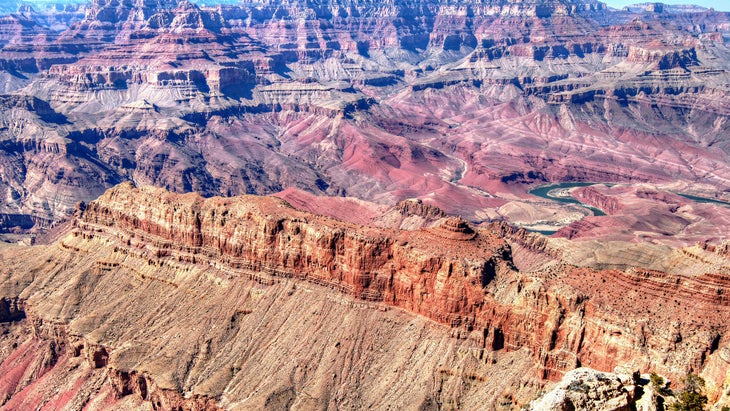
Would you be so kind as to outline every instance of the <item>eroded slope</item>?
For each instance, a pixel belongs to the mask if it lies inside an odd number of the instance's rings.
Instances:
[[[298,211],[277,199],[250,196],[206,199],[124,184],[109,191],[82,212],[70,234],[53,245],[32,247],[6,246],[2,249],[3,326],[10,331],[3,338],[3,363],[9,377],[1,382],[9,405],[75,401],[102,409],[105,403],[128,407],[151,406],[221,407],[238,409],[279,408],[286,404],[305,409],[333,406],[344,408],[475,408],[484,403],[509,409],[527,403],[545,383],[582,364],[609,371],[619,364],[678,377],[690,370],[704,374],[714,402],[728,387],[727,327],[729,275],[725,270],[687,275],[636,269],[605,271],[551,263],[544,270],[527,273],[514,269],[511,250],[498,226],[480,230],[457,218],[445,218],[430,228],[410,231],[364,227]],[[60,387],[51,393],[41,387]]]

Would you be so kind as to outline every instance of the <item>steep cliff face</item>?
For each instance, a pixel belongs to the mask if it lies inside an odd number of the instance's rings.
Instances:
[[[386,231],[355,226],[298,212],[279,200],[272,198],[203,199],[196,195],[179,196],[145,188],[140,192],[125,184],[110,191],[87,207],[80,224],[84,232],[92,233],[95,227],[120,233],[139,232],[142,237],[129,238],[129,242],[154,252],[157,257],[170,253],[179,259],[216,263],[247,271],[253,276],[263,273],[262,281],[273,281],[266,276],[303,279],[334,288],[364,300],[385,302],[431,318],[442,323],[473,328],[479,316],[485,293],[484,288],[502,272],[511,270],[509,246],[490,233],[474,231],[466,222],[457,218],[446,218],[433,228],[417,231]]]
[[[730,365],[723,357],[727,347],[730,277],[726,271],[684,276],[640,269],[605,271],[554,264],[541,271],[521,273],[513,266],[511,249],[501,237],[499,226],[478,230],[459,218],[446,217],[429,228],[411,231],[364,227],[294,210],[279,199],[248,196],[208,199],[122,184],[86,206],[70,234],[52,246],[4,247],[0,289],[3,297],[2,322],[17,329],[3,338],[8,347],[2,365],[20,376],[2,387],[9,402],[29,404],[54,398],[54,393],[38,391],[42,380],[71,374],[78,387],[64,396],[97,405],[116,400],[131,404],[160,401],[162,409],[185,400],[188,407],[277,407],[289,405],[384,408],[396,404],[418,407],[471,407],[484,402],[507,409],[521,407],[544,384],[583,364],[607,372],[619,364],[676,377],[690,371],[706,373],[713,400],[721,396]],[[29,324],[49,331],[26,334],[16,332]],[[43,360],[49,341],[54,341],[52,360]],[[411,392],[407,404],[398,393]],[[541,251],[538,243],[532,242],[533,253]],[[406,205],[433,214],[431,209]],[[97,383],[97,394],[88,394]]]
[[[41,13],[25,8],[0,20],[0,136],[0,234],[15,233],[71,217],[76,202],[93,200],[114,184],[130,180],[179,192],[195,191],[205,196],[274,193],[311,212],[347,219],[348,223],[300,212],[271,197],[207,198],[123,185],[111,190],[77,216],[73,233],[52,245],[35,248],[2,247],[0,321],[1,399],[9,409],[86,404],[90,409],[187,408],[440,408],[519,407],[547,382],[582,364],[608,372],[621,363],[676,378],[691,370],[708,378],[713,400],[728,389],[728,245],[721,242],[730,224],[726,203],[698,204],[669,192],[688,192],[722,200],[730,195],[728,78],[730,14],[692,9],[607,10],[600,2],[557,0],[454,2],[401,1],[255,3],[208,7],[168,0],[94,0],[89,6]],[[626,183],[575,189],[576,198],[604,210],[609,216],[590,216],[582,207],[554,205],[526,194],[527,187],[558,181]],[[494,219],[529,221],[533,227],[567,227],[549,239]],[[580,247],[561,237],[589,240],[625,240],[648,243],[636,248],[586,241]]]
[[[13,146],[33,135],[40,145],[75,146],[57,155],[1,153],[9,164],[0,175],[0,182],[14,190],[0,211],[63,219],[74,202],[88,201],[119,181],[130,180],[178,191],[198,191],[205,195],[270,194],[294,187],[319,195],[351,196],[389,206],[408,198],[427,199],[448,212],[479,222],[496,215],[499,207],[516,198],[528,201],[527,186],[557,181],[649,182],[666,186],[676,181],[708,194],[729,189],[726,138],[730,112],[726,103],[729,52],[723,38],[730,29],[728,13],[695,10],[609,10],[601,2],[560,0],[459,2],[350,2],[269,4],[254,2],[208,7],[177,1],[100,0],[72,10],[22,10],[0,20],[0,90],[42,101],[66,119],[56,123],[30,116],[30,124],[17,119],[0,131],[0,138]],[[23,168],[29,169],[37,178],[22,179]]]

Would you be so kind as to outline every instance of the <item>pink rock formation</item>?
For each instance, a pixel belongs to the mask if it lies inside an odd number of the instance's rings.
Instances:
[[[57,156],[8,156],[0,182],[12,199],[2,212],[62,220],[76,200],[88,201],[118,181],[133,180],[178,191],[197,191],[207,195],[268,194],[295,187],[319,195],[350,196],[388,206],[412,197],[474,221],[484,221],[508,201],[525,197],[528,186],[557,181],[704,183],[719,193],[730,188],[724,143],[729,110],[723,99],[727,65],[722,34],[727,31],[727,14],[688,9],[610,11],[598,2],[530,1],[515,4],[491,1],[478,4],[394,3],[391,7],[367,1],[344,5],[252,5],[201,7],[189,3],[106,0],[92,2],[81,19],[77,11],[16,13],[5,18],[0,35],[3,89],[46,101],[64,120],[6,118],[2,139],[12,146],[32,135],[53,145],[73,147]],[[65,175],[92,190],[69,189]]]
[[[677,246],[709,241],[717,244],[725,239],[725,234],[730,226],[730,203],[707,203],[697,202],[673,193],[656,189],[650,186],[616,186],[609,188],[601,184],[588,187],[575,189],[572,195],[581,201],[604,211],[608,217],[587,217],[560,230],[557,236],[575,239],[589,239],[639,241],[650,241]]]
[[[11,332],[8,337],[25,344],[0,364],[8,370],[3,390],[17,403],[63,399],[41,390],[44,375],[74,375],[80,390],[88,390],[96,371],[82,378],[81,370],[108,369],[115,374],[107,393],[125,401],[162,401],[165,409],[187,400],[185,407],[211,407],[238,374],[227,369],[238,364],[252,372],[248,359],[262,349],[250,339],[235,339],[224,330],[246,317],[240,325],[246,334],[256,331],[260,321],[279,323],[294,310],[305,323],[312,319],[302,307],[309,291],[328,302],[324,308],[339,324],[358,303],[374,309],[368,319],[380,325],[389,306],[405,309],[389,321],[409,321],[417,314],[452,328],[435,328],[438,338],[453,338],[476,361],[469,375],[479,375],[500,362],[495,356],[519,355],[524,361],[502,385],[485,384],[488,394],[510,390],[512,400],[519,402],[514,386],[520,378],[559,379],[565,372],[582,365],[605,371],[624,363],[675,378],[689,371],[712,370],[715,399],[730,365],[722,359],[728,336],[726,319],[730,312],[730,278],[726,272],[680,275],[635,268],[624,270],[600,270],[553,264],[542,270],[522,274],[513,267],[511,248],[500,236],[500,226],[478,230],[459,218],[446,218],[431,227],[413,231],[365,227],[295,210],[279,199],[250,196],[206,199],[194,194],[180,195],[149,187],[138,189],[124,183],[86,206],[72,233],[54,245],[0,250],[13,258],[4,266],[2,322],[20,327],[30,321],[38,330],[34,334]],[[162,361],[154,352],[174,352],[208,334],[207,342],[192,343],[199,351]],[[166,337],[140,340],[139,318]],[[225,313],[205,320],[208,311],[198,307],[202,295]],[[225,394],[232,402],[253,394],[253,387],[242,385]],[[87,365],[77,371],[65,362],[83,354]],[[227,364],[222,375],[204,371],[221,363]],[[226,350],[226,340],[242,344],[236,351]],[[476,391],[465,391],[463,401],[479,397]],[[43,261],[22,257],[42,251]],[[284,341],[300,333],[281,330]],[[311,367],[322,367],[317,361],[300,359]],[[371,396],[373,391],[360,388],[357,395]],[[71,386],[64,396],[79,398]],[[316,332],[307,338],[331,340]],[[260,378],[280,378],[273,370]],[[109,297],[109,286],[123,291]],[[360,373],[370,370],[366,363],[357,366]],[[532,252],[540,252],[539,244],[532,242]],[[302,374],[303,381],[322,381]],[[191,330],[183,339],[179,328]],[[229,295],[243,290],[247,297]],[[435,394],[417,390],[419,397]],[[328,393],[320,401],[333,401]],[[274,302],[280,310],[269,310]]]

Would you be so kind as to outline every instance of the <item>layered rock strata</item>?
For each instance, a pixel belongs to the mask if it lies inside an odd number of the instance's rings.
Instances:
[[[728,108],[725,100],[728,72],[726,36],[730,29],[728,14],[694,9],[609,10],[600,2],[570,1],[468,2],[371,2],[275,5],[253,2],[207,7],[177,1],[97,0],[86,7],[34,11],[26,8],[0,21],[0,91],[39,100],[64,117],[62,122],[31,114],[14,117],[0,131],[0,138],[9,149],[29,139],[69,150],[53,156],[4,150],[0,189],[8,193],[0,212],[63,220],[74,202],[91,200],[117,182],[130,180],[178,191],[197,191],[206,195],[269,194],[292,188],[392,205],[407,198],[419,198],[472,221],[484,221],[499,215],[515,222],[520,218],[498,209],[516,198],[529,201],[527,187],[557,181],[680,183],[697,194],[722,193],[729,189],[727,156]]]
[[[227,200],[219,198],[205,200],[193,194],[180,197],[147,188],[138,191],[125,184],[108,193],[102,200],[89,203],[79,223],[82,230],[79,234],[111,230],[125,236],[135,233],[134,237],[120,238],[157,257],[171,255],[179,260],[204,261],[247,272],[252,276],[262,275],[261,282],[272,282],[276,277],[299,278],[330,287],[367,301],[380,301],[401,307],[443,323],[473,329],[477,324],[485,288],[502,270],[510,270],[510,247],[490,233],[479,234],[460,218],[446,218],[433,228],[416,231],[388,231],[355,226],[299,212],[277,199],[248,197]],[[454,246],[442,249],[444,241]]]
[[[3,388],[12,404],[36,404],[56,397],[31,382],[71,374],[78,385],[64,397],[97,404],[118,401],[133,404],[159,400],[163,409],[184,400],[188,407],[279,407],[285,405],[383,408],[402,403],[398,393],[407,390],[413,406],[469,407],[481,401],[513,409],[525,404],[539,387],[581,364],[607,371],[622,363],[675,378],[691,370],[705,375],[713,402],[721,397],[730,366],[723,355],[727,349],[730,277],[727,272],[680,275],[642,269],[600,270],[557,264],[526,274],[515,269],[509,245],[493,230],[478,229],[457,218],[446,218],[429,228],[410,231],[364,227],[294,210],[279,199],[248,196],[208,199],[122,184],[81,210],[73,232],[52,246],[4,247],[2,272],[3,318],[8,327],[43,326],[26,341],[16,332],[9,333],[2,366],[26,376]],[[88,392],[99,384],[98,397]],[[51,341],[51,354],[43,354]],[[84,367],[74,366],[85,357]]]

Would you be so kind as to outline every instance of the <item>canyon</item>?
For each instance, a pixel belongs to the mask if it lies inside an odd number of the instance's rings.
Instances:
[[[690,372],[701,375],[713,410],[730,405],[730,239],[730,46],[730,12],[648,3],[617,10],[595,0],[387,0],[193,3],[185,0],[93,0],[89,3],[28,6],[0,14],[0,409],[148,410],[287,409],[539,409],[559,397],[583,405],[574,387],[611,396],[610,410],[638,406],[643,374],[656,372],[676,384]]]
[[[318,195],[351,197],[388,206],[413,197],[474,222],[501,219],[526,227],[555,232],[586,214],[534,198],[527,191],[544,183],[570,181],[652,185],[653,189],[729,201],[727,86],[729,13],[669,6],[614,10],[597,1],[532,0],[514,3],[500,1],[440,3],[395,1],[387,4],[364,1],[320,6],[295,2],[285,7],[255,1],[206,7],[178,1],[102,0],[48,9],[26,7],[4,16],[0,28],[0,76],[3,83],[0,170],[1,214],[31,216],[40,231],[69,217],[77,201],[89,201],[123,180],[155,185],[177,192],[198,192],[204,195],[271,194],[292,188]]]
[[[581,365],[610,371],[616,368],[657,372],[676,380],[689,371],[703,373],[713,404],[729,402],[730,349],[726,319],[730,313],[730,266],[722,247],[699,247],[675,252],[685,255],[682,275],[637,267],[604,270],[564,263],[553,240],[496,222],[475,226],[460,218],[442,215],[423,203],[402,204],[389,212],[425,219],[422,228],[403,229],[356,224],[299,210],[278,198],[250,196],[207,198],[125,183],[109,190],[92,203],[80,205],[66,233],[50,245],[0,247],[3,334],[0,383],[6,408],[161,409],[311,409],[330,408],[479,409],[486,403],[497,409],[519,409],[567,372]],[[524,255],[534,254],[532,271],[525,269]]]

